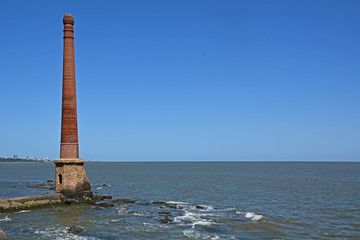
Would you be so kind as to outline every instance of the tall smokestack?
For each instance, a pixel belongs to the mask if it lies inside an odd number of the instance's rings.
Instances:
[[[65,198],[74,198],[81,199],[85,197],[91,197],[92,195],[91,189],[84,167],[85,160],[79,158],[79,147],[78,140],[77,117],[76,94],[75,72],[74,49],[74,30],[73,32],[74,19],[71,14],[66,14],[63,19],[64,27],[64,43],[63,66],[63,81],[62,104],[61,138],[60,149],[60,159],[56,159],[54,162],[56,166],[56,192]]]
[[[74,30],[73,32],[74,19],[71,14],[66,14],[63,19],[64,27],[64,41],[63,64],[63,81],[62,104],[62,114],[61,133],[61,137],[60,158],[79,158],[78,134],[77,121],[76,87],[75,76],[74,42]]]

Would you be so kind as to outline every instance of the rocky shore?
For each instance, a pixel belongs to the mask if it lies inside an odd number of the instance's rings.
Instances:
[[[6,213],[19,212],[24,210],[28,210],[44,208],[72,204],[91,204],[96,205],[97,202],[113,198],[110,196],[93,196],[90,198],[85,197],[82,199],[75,199],[63,198],[60,194],[49,194],[37,196],[33,196],[12,198],[0,198],[0,213]],[[84,230],[75,226],[72,226],[68,231],[72,233],[78,235]],[[0,227],[0,240],[5,240],[7,239],[6,235]]]
[[[59,205],[66,204],[96,204],[96,202],[102,201],[106,199],[111,199],[111,196],[94,196],[90,198],[78,199],[71,199],[62,197],[60,194],[45,194],[47,195],[33,196],[13,198],[0,198],[0,213],[5,213],[16,212],[24,210],[29,210],[42,208],[46,208]]]

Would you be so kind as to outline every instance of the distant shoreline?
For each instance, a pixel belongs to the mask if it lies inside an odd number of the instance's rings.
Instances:
[[[299,160],[295,161],[287,160],[282,161],[278,160],[278,161],[273,160],[265,161],[236,161],[189,161],[184,160],[182,161],[158,161],[154,160],[146,161],[116,161],[118,160],[112,161],[100,161],[88,160],[85,162],[90,163],[360,163],[360,161],[358,160],[352,160],[354,161],[347,160],[345,161],[333,160],[319,161],[321,160],[315,161],[304,161],[306,160],[301,161]]]
[[[157,161],[153,160],[149,161],[98,161],[88,160],[87,163],[360,163],[360,161],[359,160],[349,161],[329,161],[331,160],[323,161],[271,161]],[[0,163],[53,163],[53,161],[51,160],[43,161],[45,160],[23,160],[17,159],[19,160],[0,159]]]
[[[48,163],[53,162],[49,160],[46,161],[42,160],[34,160],[18,159],[0,159],[0,163],[45,163],[43,162]]]

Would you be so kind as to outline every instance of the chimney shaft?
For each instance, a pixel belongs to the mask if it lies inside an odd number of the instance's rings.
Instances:
[[[63,64],[63,81],[62,104],[62,114],[61,133],[61,137],[60,158],[79,158],[78,136],[77,119],[76,89],[75,76],[74,44],[73,27],[74,23],[74,19],[71,14],[66,14],[63,19],[64,27],[64,41]]]

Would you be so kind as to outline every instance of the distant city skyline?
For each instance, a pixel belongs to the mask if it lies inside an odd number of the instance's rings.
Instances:
[[[19,159],[34,160],[49,160],[49,158],[47,157],[41,157],[39,158],[35,156],[36,157],[31,157],[27,155],[24,157],[22,157],[16,154],[11,155],[13,156],[8,156],[0,155],[0,159]]]
[[[63,39],[62,17],[68,13],[74,15],[75,57],[80,157],[90,161],[177,161],[181,160],[212,161],[360,161],[360,112],[358,107],[360,100],[360,30],[360,1],[259,1],[216,0],[202,1],[179,0],[171,1],[53,1],[0,1],[0,25],[5,37],[0,40],[1,91],[0,100],[2,116],[0,120],[0,155],[11,156],[15,153],[21,156],[47,156],[51,159],[59,159]]]

